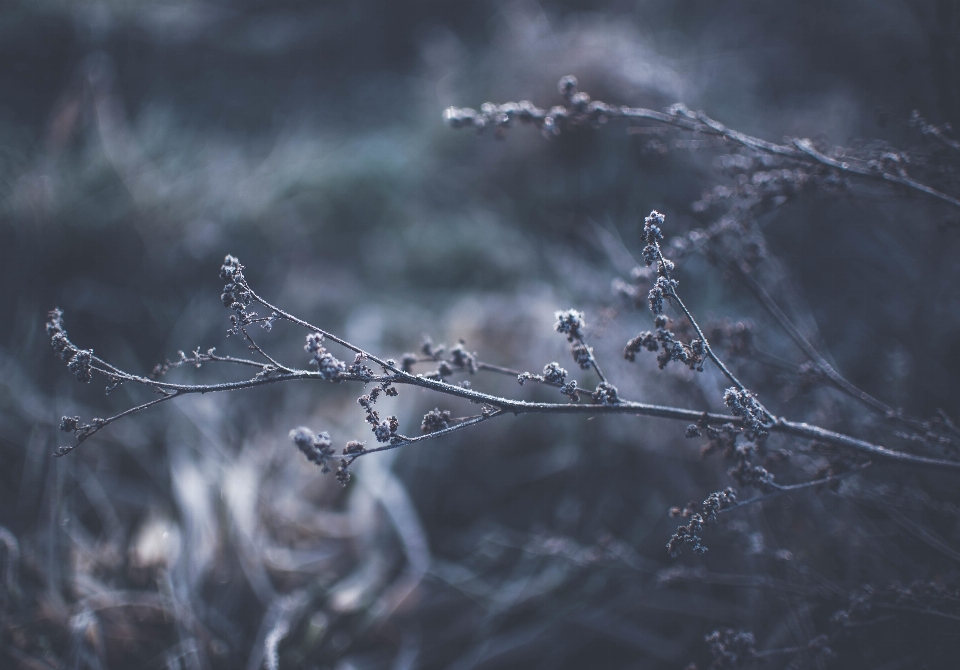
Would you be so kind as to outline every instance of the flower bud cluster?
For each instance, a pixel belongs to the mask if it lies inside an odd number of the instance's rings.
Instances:
[[[310,333],[306,337],[305,351],[310,354],[312,364],[316,365],[322,378],[326,380],[337,380],[346,370],[346,364],[335,357],[322,345],[324,338],[322,334],[318,333]],[[359,364],[358,360],[355,365]]]
[[[437,408],[426,413],[422,420],[421,428],[422,432],[426,434],[440,431],[449,427],[451,420],[451,413],[448,411],[442,411]]]
[[[221,267],[220,278],[226,282],[221,295],[221,299],[225,307],[235,311],[231,318],[231,327],[228,331],[228,335],[234,335],[239,333],[241,328],[252,323],[256,315],[247,309],[253,301],[253,295],[243,275],[243,266],[236,257],[227,254]],[[268,321],[271,325],[276,318],[272,317]]]

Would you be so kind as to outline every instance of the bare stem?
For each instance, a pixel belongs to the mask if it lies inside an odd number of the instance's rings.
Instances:
[[[771,483],[767,485],[775,489],[769,493],[740,501],[728,507],[718,510],[718,514],[732,511],[746,506],[780,497],[787,494],[832,483],[862,472],[873,465],[869,462],[840,473],[816,480],[790,485],[779,485]]]

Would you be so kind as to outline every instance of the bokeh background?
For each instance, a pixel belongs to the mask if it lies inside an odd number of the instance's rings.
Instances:
[[[329,432],[336,443],[369,438],[353,385],[289,384],[224,396],[189,397],[109,427],[66,458],[54,459],[60,415],[99,416],[150,398],[134,388],[104,396],[101,384],[79,385],[51,352],[43,327],[46,311],[59,305],[73,340],[129,371],[144,372],[183,349],[244,350],[227,338],[218,267],[227,252],[240,257],[256,290],[283,307],[386,357],[417,349],[424,334],[451,345],[461,339],[486,362],[533,371],[569,356],[564,338],[552,332],[555,309],[583,309],[598,353],[623,397],[721,411],[723,379],[713,372],[658,371],[652,358],[624,364],[622,345],[651,321],[612,288],[638,263],[643,217],[654,207],[667,215],[667,236],[707,226],[714,220],[690,204],[723,179],[714,149],[651,151],[648,138],[619,126],[570,132],[548,142],[532,128],[512,128],[505,140],[443,125],[443,108],[522,99],[558,105],[557,79],[571,72],[595,99],[658,108],[680,101],[746,133],[775,140],[792,135],[846,147],[877,138],[900,147],[924,141],[906,123],[915,108],[933,123],[960,122],[960,9],[954,2],[463,2],[122,1],[9,0],[0,9],[0,531],[4,576],[0,666],[24,668],[259,668],[272,634],[282,668],[663,668],[712,663],[702,637],[721,625],[755,631],[758,650],[801,647],[830,628],[829,617],[862,585],[954,580],[960,535],[956,508],[904,507],[909,518],[935,524],[939,550],[868,501],[905,490],[942,500],[952,480],[898,472],[877,483],[755,507],[713,531],[708,555],[669,560],[663,547],[678,523],[666,511],[729,484],[722,461],[703,460],[680,426],[644,418],[508,418],[438,441],[361,459],[347,489],[300,457],[286,435],[298,424]],[[761,216],[767,278],[792,317],[846,376],[885,402],[921,416],[960,413],[959,218],[949,207],[878,186],[855,184],[838,192],[814,189]],[[882,435],[872,416],[829,389],[805,391],[796,368],[804,359],[737,280],[695,254],[680,267],[683,295],[704,320],[744,323],[765,356],[744,357],[734,367],[778,412],[871,437]],[[834,649],[844,667],[946,667],[956,621],[919,619],[914,629],[871,628]],[[388,405],[412,434],[426,409],[470,410],[448,400],[408,389]],[[261,337],[263,346],[290,364],[306,365],[301,333],[280,327]],[[505,378],[476,376],[473,386],[522,397],[554,397]],[[235,379],[237,372],[208,367],[176,373],[189,380]],[[829,662],[802,655],[797,668]],[[783,668],[790,654],[764,660]]]

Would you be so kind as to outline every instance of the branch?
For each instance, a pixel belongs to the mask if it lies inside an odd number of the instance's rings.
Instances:
[[[665,113],[639,107],[617,106],[598,101],[591,101],[590,95],[577,91],[577,79],[572,76],[565,76],[559,82],[560,93],[567,99],[567,106],[557,105],[548,110],[538,108],[529,101],[509,102],[502,104],[484,103],[479,112],[470,108],[449,107],[443,113],[444,118],[453,128],[474,127],[481,131],[492,126],[501,134],[515,121],[531,124],[541,129],[546,136],[556,136],[565,128],[602,124],[609,119],[643,120],[665,125],[685,131],[716,136],[758,152],[784,157],[798,162],[822,166],[870,180],[896,184],[939,200],[960,209],[960,199],[937,190],[912,178],[899,165],[894,173],[886,168],[884,161],[868,160],[847,156],[841,161],[817,150],[809,138],[795,138],[784,144],[773,143],[729,128],[700,111],[692,111],[681,103],[673,104]],[[949,146],[953,146],[953,141],[938,134],[936,136]]]
[[[505,413],[517,415],[536,414],[600,415],[623,414],[669,419],[704,425],[730,424],[743,428],[744,422],[736,416],[623,400],[609,404],[546,403],[507,398],[485,393],[446,382],[404,372],[389,364],[394,373],[379,375],[365,375],[342,373],[330,381],[369,384],[397,384],[415,386],[495,408],[495,412],[470,419],[447,429],[416,438],[404,438],[402,443],[388,446],[392,448],[423,441],[472,426]],[[78,421],[68,422],[69,432],[77,432],[77,444],[59,449],[57,455],[65,455],[90,436],[115,420],[183,395],[226,392],[297,380],[324,380],[323,373],[305,370],[258,376],[247,380],[209,384],[180,384],[161,381],[125,372],[90,354],[94,363],[89,370],[113,379],[119,379],[152,388],[166,394],[159,398],[127,410],[111,418],[95,420],[88,435],[79,433],[83,428]],[[806,424],[776,418],[769,431],[812,439],[866,454],[878,461],[960,472],[960,462],[925,457],[897,451],[853,437]],[[81,352],[68,338],[62,326],[61,313],[56,309],[51,315],[53,341],[69,353]],[[376,361],[381,360],[348,343],[343,345]],[[326,335],[325,331],[308,324],[307,328]],[[362,453],[373,453],[386,448],[375,448]],[[330,335],[332,341],[343,341]],[[295,323],[306,323],[296,318]]]

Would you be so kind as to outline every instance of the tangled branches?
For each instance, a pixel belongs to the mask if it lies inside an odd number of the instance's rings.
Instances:
[[[84,422],[78,417],[62,417],[61,430],[74,435],[74,444],[60,448],[55,455],[62,456],[116,420],[184,395],[231,391],[296,380],[312,380],[337,384],[350,382],[373,387],[357,399],[378,445],[368,449],[361,440],[349,440],[338,454],[329,435],[300,426],[289,433],[298,450],[326,474],[335,464],[337,480],[345,486],[350,479],[350,466],[361,456],[440,438],[508,414],[627,414],[687,421],[687,437],[709,436],[708,450],[718,449],[737,463],[729,472],[739,485],[759,489],[763,495],[739,501],[733,488],[712,494],[700,505],[675,511],[689,521],[668,542],[669,553],[676,556],[684,545],[705,552],[701,534],[704,524],[716,522],[718,514],[793,491],[827,485],[861,471],[874,462],[960,471],[960,462],[931,458],[894,450],[844,434],[775,416],[744,386],[715,353],[703,331],[678,294],[679,283],[672,275],[676,267],[661,251],[663,215],[655,211],[646,218],[644,258],[657,269],[657,279],[648,300],[658,334],[642,333],[627,344],[624,357],[633,361],[640,350],[662,348],[661,367],[675,359],[700,372],[709,359],[733,385],[722,398],[732,414],[718,414],[676,407],[653,405],[624,399],[604,374],[589,343],[586,317],[576,309],[556,312],[556,331],[568,339],[574,361],[582,371],[592,370],[599,380],[588,404],[579,404],[581,387],[556,361],[546,364],[541,375],[486,364],[461,344],[448,351],[426,340],[419,356],[405,353],[401,363],[375,355],[272,304],[256,293],[247,281],[242,263],[227,255],[219,273],[224,281],[223,303],[232,311],[228,335],[241,335],[256,359],[216,355],[214,348],[159,365],[149,377],[122,370],[69,340],[60,309],[51,310],[47,327],[52,347],[80,382],[88,383],[95,374],[108,380],[107,392],[124,383],[148,388],[160,396],[108,418]],[[766,455],[769,435],[778,433],[830,445],[836,453],[830,472],[818,479],[785,486],[775,483],[772,474],[754,460]],[[404,435],[397,416],[382,417],[375,406],[381,396],[397,396],[401,386],[416,386],[447,397],[464,399],[480,407],[476,414],[454,418],[449,410],[437,408],[424,414],[419,435]],[[456,371],[472,374],[483,371],[514,376],[521,385],[528,381],[555,388],[568,402],[535,402],[489,394],[450,380]],[[262,348],[250,332],[255,324],[268,331],[281,322],[306,330],[304,349],[309,356],[307,369],[285,364]],[[166,374],[184,365],[199,367],[204,362],[251,369],[252,377],[242,381],[187,385],[164,380]],[[676,304],[698,336],[686,344],[666,329],[665,304]],[[355,355],[349,365],[325,347],[330,342]],[[425,363],[438,366],[433,372],[415,373],[415,367]],[[270,316],[262,317],[254,310],[263,308]]]

